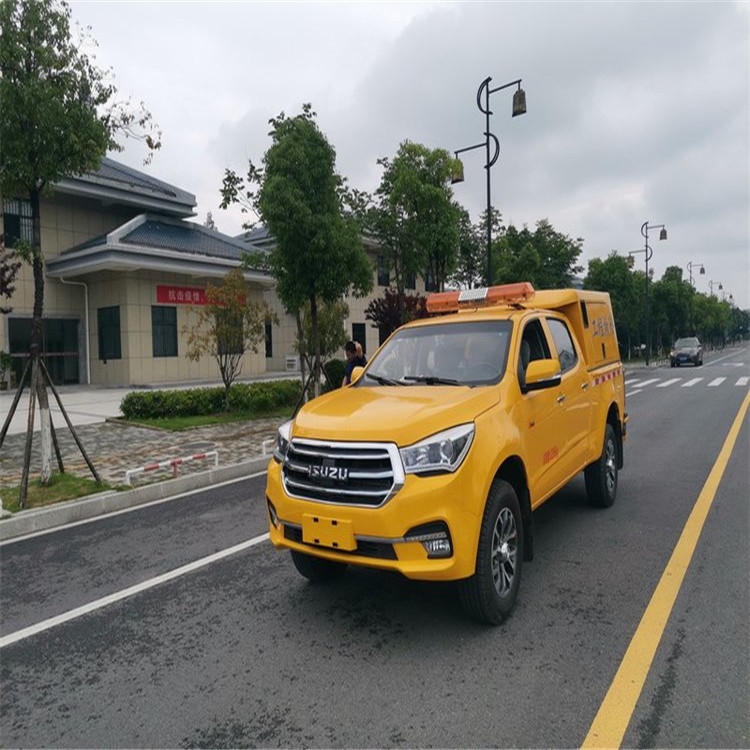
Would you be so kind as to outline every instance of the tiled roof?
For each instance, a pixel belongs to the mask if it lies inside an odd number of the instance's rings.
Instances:
[[[106,271],[147,270],[209,278],[223,277],[229,269],[239,267],[243,256],[250,248],[233,238],[199,224],[176,218],[149,214],[140,214],[107,234],[98,236],[63,251],[59,256],[49,259],[46,264],[47,274],[53,277],[74,277]],[[243,269],[245,280],[270,289],[274,282],[272,276],[263,269]]]
[[[171,197],[176,197],[178,192],[177,188],[143,173],[105,157],[99,169],[88,174],[101,179],[122,184],[124,186],[138,187],[162,193]]]
[[[275,246],[275,240],[265,225],[258,225],[236,236],[235,239],[245,245],[248,250],[265,251],[270,251]]]
[[[198,254],[235,260],[239,260],[248,249],[241,242],[192,222],[169,222],[151,218],[121,237],[121,243],[150,247],[171,249],[183,253]]]
[[[60,193],[91,198],[101,201],[109,205],[116,204],[139,207],[143,210],[175,216],[193,216],[196,200],[193,194],[132,168],[108,158],[104,158],[98,169],[81,175],[64,178],[55,183],[54,188]]]

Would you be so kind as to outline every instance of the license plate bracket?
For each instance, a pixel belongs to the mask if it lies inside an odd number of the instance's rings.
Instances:
[[[302,521],[302,539],[304,543],[345,551],[355,551],[357,546],[353,530],[353,525],[351,521],[304,513]]]

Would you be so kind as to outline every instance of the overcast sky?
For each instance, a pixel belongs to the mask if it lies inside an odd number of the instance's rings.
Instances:
[[[750,308],[749,88],[750,32],[748,2],[327,2],[72,2],[72,19],[92,28],[98,67],[112,67],[120,93],[144,101],[163,131],[163,147],[144,168],[143,147],[135,145],[112,157],[197,195],[197,222],[210,211],[220,231],[236,236],[244,218],[219,209],[219,191],[226,166],[244,175],[249,157],[258,165],[270,145],[268,120],[282,111],[295,116],[305,101],[313,104],[320,127],[336,150],[338,172],[360,190],[375,191],[382,173],[375,160],[393,156],[405,139],[450,151],[484,141],[484,117],[475,105],[478,86],[490,75],[493,88],[521,77],[529,113],[511,119],[512,88],[491,95],[491,129],[500,141],[500,158],[491,171],[493,204],[508,224],[533,226],[546,217],[557,231],[584,240],[581,261],[644,248],[641,224],[666,224],[669,239],[660,243],[657,229],[649,233],[656,279],[671,265],[680,266],[686,279],[691,261],[697,290],[731,294],[739,307]],[[487,203],[483,149],[464,154],[465,182],[454,187],[455,195],[476,220]],[[644,269],[644,252],[635,261]]]

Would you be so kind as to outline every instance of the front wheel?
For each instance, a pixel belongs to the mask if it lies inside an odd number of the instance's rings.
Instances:
[[[599,507],[610,507],[614,502],[616,495],[618,480],[618,451],[617,440],[614,429],[608,422],[605,429],[604,442],[602,452],[598,460],[587,467],[584,472],[587,495],[592,504]]]
[[[495,625],[501,623],[513,610],[520,585],[523,556],[523,524],[518,500],[512,485],[498,479],[492,485],[484,512],[477,553],[475,574],[459,583],[459,593],[462,605],[469,616],[483,623]]]
[[[347,564],[328,560],[312,556],[295,550],[291,550],[291,554],[293,562],[298,572],[312,583],[323,583],[334,580],[339,577],[346,571]]]

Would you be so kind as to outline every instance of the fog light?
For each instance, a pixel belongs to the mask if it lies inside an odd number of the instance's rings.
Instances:
[[[452,553],[451,544],[447,536],[442,536],[437,538],[428,540],[422,541],[423,546],[428,555],[428,558],[441,558],[450,557]]]
[[[437,521],[420,525],[409,530],[405,536],[405,540],[409,542],[417,542],[421,543],[426,552],[429,559],[450,557],[452,554],[452,548],[451,539],[447,524],[441,521]]]
[[[275,528],[279,528],[280,526],[279,519],[276,512],[275,508],[267,497],[267,503],[270,519],[272,523]]]

